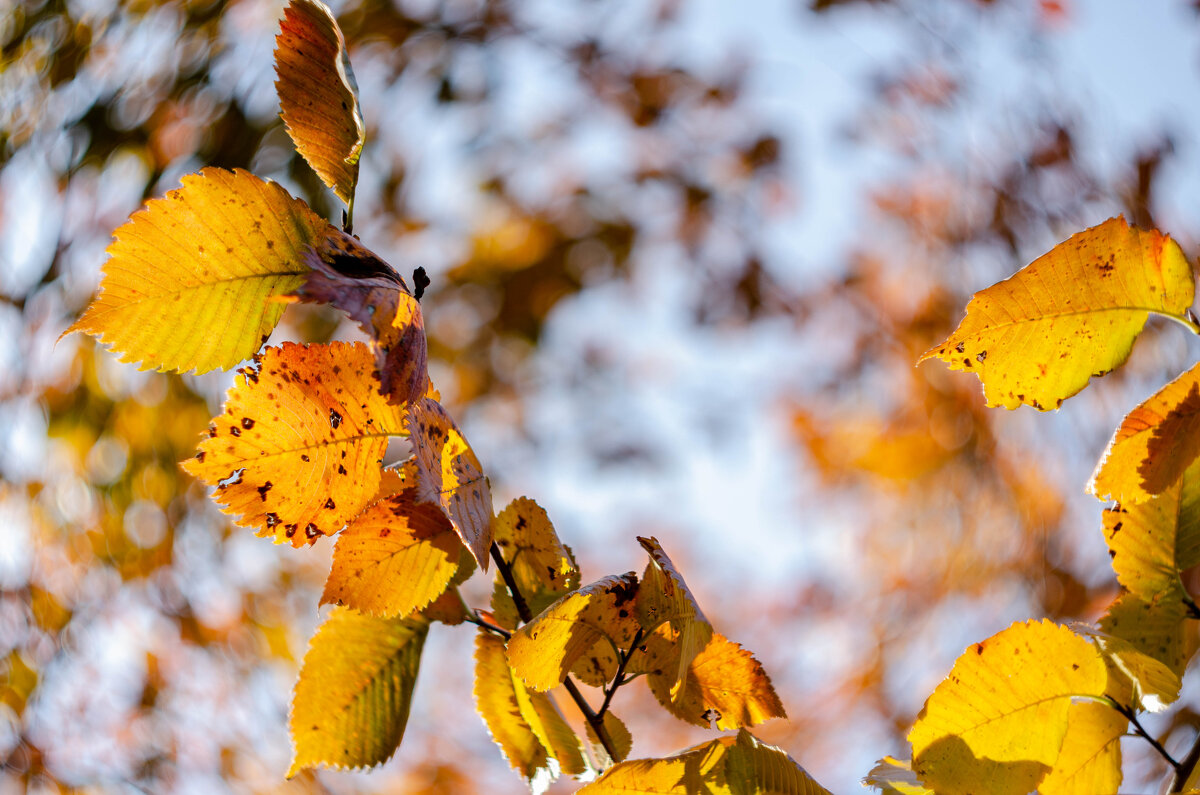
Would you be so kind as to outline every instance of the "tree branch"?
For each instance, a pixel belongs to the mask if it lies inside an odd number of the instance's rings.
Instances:
[[[1152,737],[1141,725],[1132,709],[1114,702],[1113,706],[1116,710],[1130,721],[1134,728],[1136,734],[1146,740],[1163,759],[1173,768],[1175,777],[1179,777],[1182,767],[1181,763],[1176,761],[1157,740]]]
[[[1183,792],[1188,780],[1192,775],[1200,761],[1200,731],[1198,731],[1192,745],[1187,754],[1177,765],[1167,792],[1174,793]]]

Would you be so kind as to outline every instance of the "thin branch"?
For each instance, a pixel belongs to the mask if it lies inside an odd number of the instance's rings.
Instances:
[[[605,690],[605,697],[601,706],[597,712],[598,716],[602,719],[609,707],[616,690],[625,683],[624,672],[633,654],[637,651],[643,636],[643,631],[640,627],[635,634],[626,652],[621,656],[616,674],[610,686]]]
[[[1137,735],[1145,739],[1164,760],[1173,768],[1177,778],[1182,770],[1182,765],[1173,758],[1160,743],[1151,736],[1141,725],[1132,709],[1113,701],[1114,708],[1131,722]]]
[[[1184,792],[1184,788],[1200,761],[1200,731],[1198,731],[1186,756],[1181,760],[1176,768],[1167,792],[1174,793]]]
[[[602,717],[593,709],[569,675],[564,678],[563,684],[610,758],[615,760],[618,756],[605,728]],[[523,623],[529,623],[533,618],[531,610],[516,582],[510,566],[503,556],[498,544],[493,542],[490,548],[490,555],[508,589],[518,613]]]

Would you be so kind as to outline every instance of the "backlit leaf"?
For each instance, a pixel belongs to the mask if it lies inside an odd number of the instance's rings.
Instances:
[[[285,305],[268,298],[287,294],[305,281],[309,268],[301,256],[331,229],[321,218],[275,183],[267,182],[245,171],[209,168],[183,178],[181,187],[151,201],[115,231],[98,296],[66,333],[79,331],[91,334],[120,354],[121,361],[138,363],[140,368],[181,372],[229,369],[258,351],[278,322]]]
[[[365,128],[358,101],[358,89],[346,49],[344,37],[328,7],[318,0],[290,0],[276,40],[275,67],[277,75],[276,88],[281,103],[281,116],[297,150],[326,184],[347,204],[351,204],[358,175],[359,160],[365,137]]]
[[[965,319],[947,341],[925,353],[919,361],[939,357],[953,369],[975,372],[981,379],[988,405],[1012,409],[1023,403],[1044,410],[1053,409],[1084,388],[1092,377],[1103,375],[1123,364],[1151,312],[1183,319],[1195,296],[1191,267],[1177,243],[1156,231],[1131,228],[1123,218],[1115,218],[1071,237],[1008,279],[979,292],[969,302]]]
[[[579,588],[580,576],[570,549],[561,543],[545,511],[535,502],[527,498],[520,498],[510,503],[496,518],[494,524],[494,539],[510,569],[519,590],[535,616],[567,592]],[[499,622],[508,629],[515,629],[520,619],[503,580],[498,573],[492,599],[492,610]]]
[[[726,755],[726,778],[734,795],[831,795],[828,791],[819,785],[788,755],[779,748],[763,744],[743,728],[738,733],[735,743],[728,747]]]
[[[427,371],[427,341],[420,306],[402,277],[389,265],[360,244],[351,236],[331,228],[318,247],[305,252],[305,261],[310,268],[306,280],[293,294],[302,300],[330,304],[347,313],[370,336],[382,391],[394,404],[414,403],[427,394],[429,383]]]
[[[1185,632],[1186,628],[1187,610],[1182,599],[1182,588],[1178,587],[1166,593],[1158,600],[1148,601],[1130,593],[1124,593],[1111,605],[1098,623],[1102,630],[1131,644],[1137,649],[1163,663],[1178,676],[1182,676],[1189,658],[1189,651]]]
[[[942,795],[966,794],[977,791],[979,781],[988,781],[988,793],[1022,795],[1034,790],[1055,764],[1067,730],[1071,700],[1075,697],[1104,697],[1109,677],[1104,658],[1093,642],[1049,621],[1019,623],[968,649],[956,662],[950,674],[930,696],[908,736],[914,752],[913,769],[924,784]]]
[[[714,722],[717,729],[726,730],[755,725],[775,717],[785,717],[784,709],[765,671],[751,653],[718,633],[714,633],[711,640],[690,663],[684,686],[672,698],[671,689],[675,682],[674,672],[648,675],[648,683],[655,696],[666,709],[679,718],[695,725],[708,727]]]
[[[513,669],[533,690],[544,691],[560,684],[577,660],[599,643],[604,642],[614,648],[626,648],[639,627],[633,605],[639,591],[636,575],[631,572],[620,576],[608,576],[563,597],[513,634],[508,644],[508,658]],[[616,674],[615,657],[608,677]]]
[[[361,513],[340,533],[334,550],[332,566],[320,604],[343,604],[373,615],[384,617],[404,616],[423,608],[447,590],[467,550],[438,506],[416,502],[414,485],[401,493],[377,501]]]
[[[1128,720],[1106,704],[1091,702],[1071,703],[1068,716],[1068,726],[1059,755],[1051,771],[1037,788],[1040,795],[1115,795],[1122,780],[1120,738],[1126,731]]]
[[[637,606],[642,627],[648,632],[654,630],[663,622],[668,622],[677,634],[678,658],[676,670],[671,673],[671,698],[677,698],[686,682],[689,666],[693,659],[709,642],[713,635],[713,630],[683,579],[656,539],[639,537],[638,540],[651,556],[642,580]]]
[[[910,761],[904,760],[899,760],[889,756],[882,758],[863,780],[864,785],[875,787],[886,795],[937,795],[933,791],[921,784],[912,770]]]
[[[239,516],[236,523],[295,546],[310,544],[323,535],[336,533],[371,501],[380,486],[382,460],[389,436],[405,434],[403,410],[386,403],[372,374],[372,357],[365,344],[336,342],[326,345],[285,344],[279,348],[269,348],[255,360],[255,366],[242,369],[227,397],[222,414],[215,419],[195,458],[183,462],[184,470],[215,488],[214,498],[226,513]]]
[[[1149,499],[1174,485],[1200,453],[1200,364],[1165,386],[1127,414],[1110,442],[1088,485],[1088,491],[1102,499],[1114,499],[1126,506]]]
[[[402,740],[428,626],[424,620],[376,618],[345,608],[335,608],[315,635],[306,654],[294,694],[290,722],[295,753],[288,777],[307,767],[361,768],[379,764],[391,757]]]
[[[489,485],[477,457],[450,416],[438,402],[430,398],[424,398],[408,407],[407,423],[418,468],[418,499],[440,505],[456,531],[483,570],[487,571],[492,535],[493,509]]]
[[[633,738],[627,727],[612,711],[608,709],[602,719],[605,733],[613,747],[617,758],[612,758],[590,723],[585,722],[585,730],[592,753],[600,769],[606,769],[617,763],[624,761],[632,749]]]

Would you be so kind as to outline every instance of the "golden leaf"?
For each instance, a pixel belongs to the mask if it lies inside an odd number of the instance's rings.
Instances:
[[[531,499],[519,498],[508,505],[496,518],[494,524],[494,539],[510,569],[519,590],[534,616],[565,594],[580,587],[580,575],[571,550],[560,541],[545,511]],[[501,625],[511,630],[517,627],[519,619],[514,603],[502,578],[497,574],[491,608]]]
[[[508,645],[508,660],[514,671],[533,690],[545,691],[561,683],[577,661],[601,641],[610,645],[614,650],[627,647],[639,627],[632,603],[637,598],[638,586],[636,575],[631,572],[623,575],[606,577],[561,598],[512,635]],[[614,656],[605,681],[616,674],[616,660]]]
[[[1130,593],[1123,594],[1111,605],[1098,623],[1102,630],[1133,645],[1137,649],[1166,665],[1177,676],[1182,676],[1189,660],[1189,650],[1185,633],[1188,614],[1182,598],[1182,586],[1165,593],[1161,599],[1149,601]]]
[[[1088,491],[1101,499],[1113,499],[1125,505],[1142,502],[1174,485],[1200,453],[1200,364],[1168,384],[1128,413],[1108,445],[1088,485]]]
[[[322,238],[331,228],[305,205],[274,183],[266,182],[245,171],[208,168],[182,179],[182,187],[151,201],[115,231],[98,296],[65,334],[78,331],[91,334],[120,354],[120,361],[139,363],[139,368],[181,372],[228,369],[257,352],[278,322],[285,305],[268,298],[287,294],[304,282],[309,269],[302,259],[303,252]]]
[[[297,150],[326,184],[348,205],[352,205],[361,152],[365,139],[365,128],[358,100],[358,90],[342,33],[328,7],[318,0],[290,0],[276,40],[275,67],[277,75],[276,88],[281,103],[281,116]]]
[[[309,767],[361,768],[377,765],[392,757],[403,736],[428,625],[424,620],[376,618],[345,608],[335,608],[315,635],[306,654],[294,694],[289,725],[296,753],[287,776]]]
[[[933,791],[921,784],[912,770],[910,761],[904,760],[899,760],[889,756],[882,758],[863,780],[864,785],[875,787],[886,795],[937,795]]]
[[[323,535],[336,533],[372,500],[381,482],[380,464],[390,436],[405,434],[403,411],[385,402],[371,373],[373,365],[369,349],[361,343],[333,343],[326,345],[285,344],[279,348],[269,348],[255,360],[256,366],[242,369],[227,397],[223,413],[215,419],[195,458],[183,462],[183,469],[216,489],[214,498],[226,513],[238,515],[237,524],[258,529],[259,535],[273,535],[277,543],[310,544]]]
[[[612,745],[616,758],[609,755],[608,751],[591,725],[585,721],[585,731],[593,757],[597,762],[597,766],[602,770],[606,769],[617,763],[624,761],[628,756],[632,748],[633,738],[625,724],[610,710],[605,711],[602,721],[605,734]]]
[[[639,621],[644,630],[651,632],[664,622],[668,622],[677,635],[678,658],[675,671],[671,673],[671,697],[678,698],[686,682],[689,666],[693,659],[709,642],[713,635],[713,630],[683,579],[656,539],[637,537],[651,557],[644,573],[637,603]]]
[[[650,673],[648,683],[657,700],[672,714],[690,723],[707,728],[714,722],[717,729],[726,730],[755,725],[775,717],[786,717],[783,706],[762,666],[750,653],[737,644],[714,632],[711,641],[691,660],[685,685],[672,697],[671,689],[675,682],[675,673]]]
[[[965,319],[947,341],[925,353],[920,359],[940,358],[954,370],[974,371],[982,382],[988,405],[1012,409],[1023,403],[1042,410],[1053,409],[1085,387],[1092,376],[1101,376],[1122,365],[1151,312],[1194,325],[1185,315],[1195,296],[1192,269],[1177,243],[1156,231],[1131,228],[1123,218],[1115,218],[1071,237],[1008,279],[979,292],[969,302]]]
[[[1120,740],[1127,728],[1128,720],[1106,704],[1091,702],[1071,703],[1068,715],[1068,725],[1060,753],[1052,769],[1037,789],[1040,795],[1116,795],[1122,779]]]
[[[1100,650],[1087,639],[1049,621],[1018,623],[990,638],[969,648],[956,662],[950,674],[928,698],[908,737],[914,752],[913,769],[924,784],[942,795],[966,795],[977,790],[978,782],[987,780],[990,793],[1020,795],[1031,792],[1054,766],[1066,732],[1072,697],[1104,697],[1108,687],[1108,670]]]
[[[340,604],[380,617],[401,617],[423,608],[447,590],[467,552],[445,516],[437,506],[416,502],[414,487],[377,501],[360,514],[339,534],[334,550],[332,566],[320,604]]]
[[[490,489],[478,459],[450,416],[438,402],[430,398],[425,398],[409,406],[407,422],[418,468],[418,498],[441,506],[453,526],[483,571],[487,571],[492,540],[492,523],[494,519]]]

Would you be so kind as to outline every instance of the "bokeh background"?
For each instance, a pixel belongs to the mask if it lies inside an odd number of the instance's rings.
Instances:
[[[1194,255],[1200,232],[1200,18],[1193,3],[1059,0],[348,0],[333,5],[349,43],[368,127],[354,231],[402,273],[421,264],[434,280],[425,302],[433,377],[488,470],[499,507],[520,494],[539,500],[582,563],[585,581],[645,566],[635,534],[659,537],[719,630],[757,653],[791,716],[759,728],[834,792],[852,792],[879,756],[908,755],[902,739],[922,703],[964,647],[1026,617],[1094,621],[1116,592],[1087,476],[1122,414],[1200,353],[1182,329],[1153,320],[1128,365],[1052,413],[985,411],[976,379],[914,360],[957,324],[967,299],[1072,233],[1117,214],[1171,233]],[[149,0],[0,0],[0,792],[523,792],[471,707],[471,629],[434,627],[405,741],[393,762],[373,774],[305,773],[285,783],[289,692],[313,628],[332,543],[293,551],[234,528],[180,470],[230,383],[228,373],[181,377],[136,371],[77,336],[55,342],[95,291],[111,231],[141,204],[203,166],[241,167],[278,181],[332,218],[339,206],[293,150],[278,117],[271,60],[281,0],[154,3]],[[664,755],[712,736],[667,717],[638,683],[620,691],[613,709],[634,728],[634,756]],[[275,339],[355,338],[356,330],[335,312],[291,307]],[[1200,690],[1187,685],[1182,705],[1149,723],[1173,751],[1189,746],[1200,723]],[[1128,792],[1147,791],[1166,772],[1140,741],[1126,740]],[[479,577],[465,587],[472,604],[485,606],[488,584]]]

